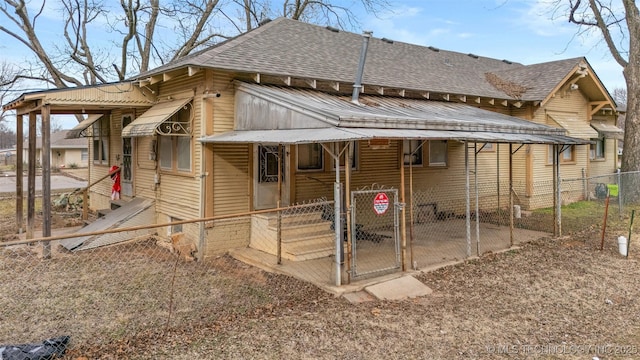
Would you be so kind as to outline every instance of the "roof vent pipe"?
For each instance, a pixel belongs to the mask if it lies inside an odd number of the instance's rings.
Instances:
[[[355,81],[353,86],[352,103],[359,104],[358,98],[362,87],[362,81],[367,51],[368,45],[369,40],[372,34],[372,31],[363,31],[363,42],[359,62]]]

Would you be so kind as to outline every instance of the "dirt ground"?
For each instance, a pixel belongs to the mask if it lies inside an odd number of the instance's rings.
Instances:
[[[628,260],[619,255],[615,241],[607,241],[604,250],[600,251],[599,231],[593,231],[559,239],[541,239],[516,249],[423,274],[417,277],[434,290],[429,296],[398,301],[371,301],[353,304],[289,277],[265,273],[228,259],[223,261],[234,270],[227,272],[240,289],[250,282],[252,290],[235,297],[227,307],[211,307],[216,314],[211,320],[183,326],[147,328],[135,334],[109,343],[74,347],[67,355],[67,359],[114,359],[118,358],[153,359],[336,359],[483,359],[506,358],[619,359],[640,358],[639,245],[632,242]],[[251,311],[238,311],[241,307]]]

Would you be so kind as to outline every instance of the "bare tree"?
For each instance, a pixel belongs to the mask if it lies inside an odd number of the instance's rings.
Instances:
[[[557,3],[559,9],[566,5],[569,21],[579,26],[581,30],[596,29],[601,35],[603,40],[616,62],[622,67],[627,87],[624,145],[621,168],[622,171],[640,171],[640,138],[637,134],[640,129],[640,12],[634,0],[606,0],[563,0]]]
[[[5,102],[10,100],[10,98],[13,94],[14,89],[19,85],[22,75],[16,67],[10,64],[5,61],[1,61],[0,64],[0,104],[4,104]],[[0,107],[0,129],[5,129],[6,123],[8,118],[7,113]]]
[[[16,40],[33,54],[36,61],[24,65],[24,72],[31,78],[59,88],[120,80],[190,54],[196,50],[216,43],[252,29],[267,17],[284,16],[304,21],[347,27],[357,22],[352,9],[335,0],[285,0],[274,3],[270,0],[234,0],[227,2],[216,0],[120,0],[118,6],[110,7],[108,2],[97,0],[6,0],[0,3],[0,32]],[[386,7],[387,0],[351,0],[370,13]],[[41,28],[42,19],[52,14],[62,21],[61,29]],[[60,35],[62,41],[53,46],[43,42],[44,34],[53,32]],[[105,37],[111,42],[105,43]]]

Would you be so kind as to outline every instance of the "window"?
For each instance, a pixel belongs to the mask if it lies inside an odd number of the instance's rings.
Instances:
[[[317,144],[303,144],[297,146],[297,166],[298,170],[308,171],[315,170],[323,170],[323,149],[321,145],[316,143]]]
[[[403,160],[405,165],[416,165],[421,166],[423,163],[423,150],[421,145],[422,141],[420,140],[403,140]]]
[[[349,157],[351,165],[352,170],[357,170],[358,150],[358,143],[352,140],[349,150]],[[342,150],[346,147],[347,142],[337,142],[334,150],[336,154],[340,154]],[[345,157],[343,152],[340,157],[340,169],[344,169],[345,163]],[[333,167],[335,169],[335,161]]]
[[[92,139],[93,161],[95,164],[108,165],[109,161],[109,123],[108,118],[102,116],[99,120],[92,124]]]
[[[429,166],[436,167],[444,167],[448,166],[447,157],[448,148],[446,140],[429,140]]]
[[[259,179],[258,179],[260,183],[271,183],[278,182],[278,164],[279,162],[281,167],[280,171],[281,179],[284,183],[285,162],[278,159],[284,159],[284,147],[279,155],[278,146],[259,146],[258,149],[259,157],[258,161]]]
[[[590,159],[593,160],[604,160],[605,158],[605,141],[604,136],[600,138],[590,139],[596,143],[590,143]]]
[[[82,149],[81,152],[81,161],[87,161],[88,159],[88,150],[84,149]]]
[[[559,160],[560,163],[568,163],[575,162],[575,145],[566,146],[560,145],[560,149],[564,149],[560,155]],[[553,153],[554,155],[553,145],[548,145],[548,164],[553,164]]]
[[[160,168],[167,171],[192,172],[191,155],[191,136],[170,136],[162,135],[158,137],[159,139],[159,156]]]

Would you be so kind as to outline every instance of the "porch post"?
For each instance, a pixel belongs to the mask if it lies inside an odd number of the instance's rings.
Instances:
[[[554,236],[558,236],[557,217],[557,205],[556,207],[558,201],[557,196],[557,173],[558,169],[557,164],[559,159],[558,156],[558,149],[556,144],[552,144],[552,165],[553,171],[552,169],[553,176],[552,174],[553,180],[552,178],[553,186],[553,210],[554,226],[553,228]]]
[[[34,219],[35,213],[35,189],[36,167],[36,113],[32,111],[29,114],[28,153],[28,164],[27,185],[28,189],[27,210],[27,224],[26,239],[34,239],[34,231],[35,223]]]
[[[278,175],[277,192],[277,229],[277,249],[276,253],[277,257],[277,263],[279,266],[282,262],[281,252],[282,242],[282,236],[281,211],[280,211],[282,196],[282,183],[281,179],[282,175],[282,146],[280,143],[278,146],[277,166],[278,168],[277,177]]]
[[[24,231],[23,216],[23,205],[24,201],[23,178],[24,162],[23,158],[24,156],[23,151],[24,145],[23,126],[24,128],[23,119],[23,115],[16,115],[16,223],[18,232],[20,235]]]
[[[351,229],[353,225],[351,219],[351,213],[350,192],[351,170],[351,161],[350,157],[351,149],[351,142],[347,142],[347,147],[345,153],[345,185],[344,189],[345,205],[346,209],[345,210],[346,215],[345,218],[347,233],[347,251],[343,252],[346,256],[346,262],[345,262],[347,269],[351,269],[351,258],[352,254],[351,250],[352,242],[352,236]],[[351,272],[347,272],[347,283],[350,284],[351,280]],[[339,246],[343,246],[343,242],[341,241]]]
[[[556,197],[555,195],[556,201],[555,205],[556,207],[556,218],[557,236],[562,236],[561,215],[561,182],[560,165],[559,167],[560,161],[560,152],[556,152],[557,159],[555,164],[556,170]],[[564,151],[564,145],[563,148]]]
[[[510,222],[509,226],[510,234],[510,247],[512,247],[514,243],[514,233],[513,235],[514,227],[514,199],[513,194],[514,196],[513,183],[513,144],[509,142],[509,212]]]
[[[404,155],[400,162],[400,183],[401,205],[400,211],[401,209],[402,216],[400,224],[401,229],[401,266],[403,272],[406,271],[406,266],[405,262],[406,258],[406,212],[405,189],[405,174]],[[403,148],[402,140],[397,140],[401,143],[399,145],[400,149],[404,149]]]
[[[51,173],[51,159],[50,126],[50,105],[44,105],[41,113],[42,129],[42,199],[43,221],[43,226],[42,233],[43,237],[47,237],[51,236],[51,181],[50,177]],[[51,257],[51,243],[47,241],[48,242],[43,242],[43,258],[47,259]]]
[[[466,232],[467,250],[466,255],[467,257],[471,256],[471,235],[470,212],[470,187],[469,164],[468,141],[464,141],[465,153],[465,189],[466,205],[465,222]]]
[[[334,199],[334,219],[335,241],[335,249],[336,253],[335,258],[335,286],[341,286],[341,248],[342,244],[341,237],[342,228],[341,219],[341,207],[340,184],[340,162],[339,156],[332,155],[334,158],[335,168]]]
[[[478,177],[478,158],[477,160],[478,155],[477,142],[474,142],[474,172],[475,194],[475,205],[476,239],[476,252],[477,256],[480,256],[480,233],[479,212],[479,200]]]

